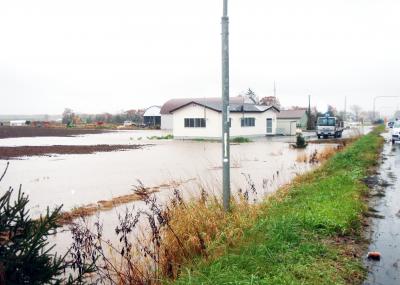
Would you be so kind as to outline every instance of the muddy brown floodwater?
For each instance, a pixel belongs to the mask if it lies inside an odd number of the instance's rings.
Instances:
[[[368,250],[370,252],[377,251],[381,253],[381,260],[371,260],[365,259],[365,263],[369,271],[367,279],[363,285],[391,285],[400,284],[400,179],[400,144],[394,144],[386,143],[383,150],[382,163],[379,169],[378,175],[366,181],[369,186],[373,188],[371,195],[373,199],[370,201],[371,221],[370,233],[371,243]]]

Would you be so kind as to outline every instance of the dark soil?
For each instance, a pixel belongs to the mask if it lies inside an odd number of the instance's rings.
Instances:
[[[89,154],[97,152],[106,152],[126,150],[137,149],[144,147],[146,145],[53,145],[51,146],[30,146],[8,147],[0,147],[0,159],[6,160],[12,158],[27,156],[50,156],[53,154]]]
[[[33,127],[20,127],[0,126],[0,139],[8,138],[27,137],[67,137],[86,134],[97,134],[107,132],[110,130],[100,129],[85,129],[63,128],[47,128],[41,127],[43,128]]]

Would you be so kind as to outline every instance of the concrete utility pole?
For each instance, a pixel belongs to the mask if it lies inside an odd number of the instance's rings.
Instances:
[[[221,20],[222,30],[222,150],[223,158],[222,156],[223,164],[223,206],[226,211],[230,211],[230,198],[231,194],[230,185],[230,147],[229,143],[230,139],[229,134],[229,67],[229,29],[228,6],[228,0],[223,0],[223,15]]]
[[[343,121],[347,121],[347,96],[345,96],[344,109],[344,116]]]

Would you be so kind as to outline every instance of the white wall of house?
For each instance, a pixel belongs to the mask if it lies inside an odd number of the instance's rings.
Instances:
[[[276,115],[276,110],[269,110],[261,113],[231,113],[230,115],[231,121],[231,125],[230,134],[232,137],[237,136],[255,136],[276,135],[276,122],[277,124]],[[255,118],[255,126],[241,127],[241,118]],[[272,131],[269,133],[267,133],[267,118],[272,120]]]
[[[289,136],[296,135],[297,124],[298,125],[300,121],[301,120],[292,119],[278,119],[277,122],[277,131],[276,129],[277,134],[282,135],[291,135]]]
[[[196,104],[192,104],[181,108],[173,112],[173,134],[175,138],[220,138],[222,129],[221,125],[222,115],[220,112],[205,108]],[[275,135],[276,131],[277,121],[276,116],[277,112],[273,109],[260,113],[244,113],[244,117],[255,118],[255,126],[243,127],[241,125],[241,120],[243,117],[243,113],[230,113],[231,123],[230,135],[233,137],[238,136],[265,136],[267,133],[267,118],[272,119],[272,131],[269,135]],[[184,126],[184,118],[206,118],[206,128],[189,128]]]
[[[221,136],[221,113],[205,108],[196,104],[191,104],[181,108],[173,112],[173,134],[175,138],[217,138]],[[206,118],[206,128],[186,128],[184,124],[184,118]]]
[[[164,130],[172,130],[173,128],[173,115],[171,114],[162,114],[161,117],[161,129]]]

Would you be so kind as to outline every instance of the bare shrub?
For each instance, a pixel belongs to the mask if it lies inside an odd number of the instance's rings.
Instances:
[[[161,284],[163,279],[176,279],[181,271],[182,266],[197,256],[209,257],[219,255],[226,246],[233,245],[243,234],[243,230],[250,227],[258,215],[259,205],[249,204],[248,194],[256,195],[256,189],[249,175],[244,174],[249,185],[244,193],[239,194],[237,198],[232,200],[232,208],[231,212],[225,212],[219,200],[215,196],[208,194],[202,187],[199,197],[186,202],[182,197],[182,193],[177,188],[173,192],[173,196],[167,204],[161,205],[154,194],[149,193],[141,183],[136,189],[135,194],[140,195],[147,206],[146,210],[127,209],[123,215],[119,215],[118,224],[114,231],[117,242],[112,243],[103,239],[103,227],[98,220],[92,229],[85,223],[75,224],[71,226],[74,242],[72,249],[72,255],[74,266],[79,269],[84,264],[95,261],[96,265],[96,273],[87,277],[91,282],[99,284]]]

